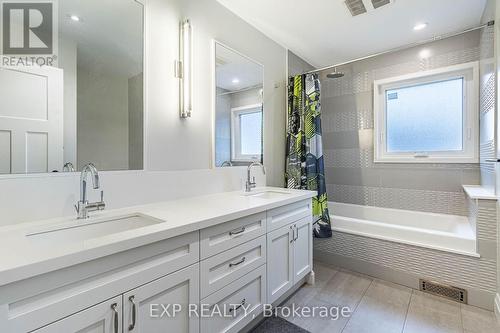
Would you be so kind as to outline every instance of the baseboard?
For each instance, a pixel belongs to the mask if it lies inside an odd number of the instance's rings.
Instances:
[[[494,311],[498,322],[500,323],[500,294],[498,293],[497,293],[495,298],[495,302]]]
[[[422,277],[410,273],[399,271],[383,266],[369,262],[349,257],[346,257],[326,252],[315,250],[314,253],[314,259],[317,261],[329,264],[352,271],[360,273],[380,279],[405,286],[417,290],[419,289],[419,279]],[[468,304],[488,310],[493,312],[495,305],[495,294],[490,292],[469,288],[462,286],[457,286],[467,289],[468,293]],[[497,309],[500,301],[497,293]]]

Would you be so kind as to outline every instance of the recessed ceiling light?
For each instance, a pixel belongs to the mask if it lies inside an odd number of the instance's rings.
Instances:
[[[232,81],[233,84],[237,84],[241,82],[240,81],[238,78],[234,78]]]
[[[426,28],[429,25],[426,23],[419,23],[415,25],[413,29],[416,31],[422,30]]]
[[[419,53],[419,57],[422,59],[426,59],[430,57],[431,57],[432,53],[429,49],[422,49]]]
[[[80,17],[79,17],[75,15],[71,15],[69,16],[72,21],[78,22],[80,21]]]

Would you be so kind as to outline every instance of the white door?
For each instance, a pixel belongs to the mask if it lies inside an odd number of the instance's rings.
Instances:
[[[287,225],[271,232],[267,236],[267,274],[268,280],[267,291],[267,302],[272,303],[289,290],[293,284],[293,255],[293,225]]]
[[[117,333],[122,333],[122,297],[118,296],[108,301],[101,303],[56,322],[34,331],[31,333]]]
[[[0,123],[0,173],[23,173],[50,172],[54,170],[62,171],[63,163],[63,73],[61,69],[53,67],[25,66],[21,67],[0,67]]]
[[[199,333],[199,319],[195,316],[189,316],[189,304],[199,304],[199,265],[196,264],[189,267],[159,279],[126,293],[123,295],[124,309],[124,332],[139,333],[163,333],[167,332],[186,333]],[[174,306],[180,306],[180,312],[174,313]]]
[[[295,230],[294,251],[294,284],[307,275],[311,271],[312,267],[312,228],[311,217],[307,217],[295,223],[294,224]]]

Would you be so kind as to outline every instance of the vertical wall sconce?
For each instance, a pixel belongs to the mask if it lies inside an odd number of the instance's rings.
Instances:
[[[192,31],[192,27],[189,20],[183,20],[180,25],[180,55],[179,53],[180,60],[176,62],[176,75],[180,80],[180,118],[186,118],[191,117],[192,107]]]

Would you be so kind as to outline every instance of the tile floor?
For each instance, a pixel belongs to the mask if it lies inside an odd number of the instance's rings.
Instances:
[[[341,318],[335,321],[328,318],[300,318],[282,317],[312,333],[325,333],[346,332],[353,333],[390,333],[394,332],[401,333],[500,333],[500,327],[493,313],[482,309],[458,303],[430,295],[402,286],[315,262],[316,283],[313,287],[306,285],[297,291],[284,305],[309,306],[348,306],[352,312],[349,318]]]

